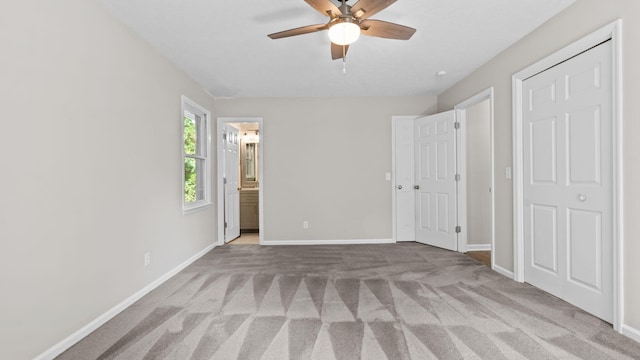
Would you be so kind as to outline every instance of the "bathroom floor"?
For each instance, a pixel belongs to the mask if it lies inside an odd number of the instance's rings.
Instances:
[[[242,233],[241,236],[235,239],[228,243],[228,244],[233,245],[259,245],[259,233]]]

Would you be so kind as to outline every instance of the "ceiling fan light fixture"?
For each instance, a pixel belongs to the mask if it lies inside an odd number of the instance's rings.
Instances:
[[[334,44],[339,45],[349,45],[356,41],[359,38],[361,31],[360,27],[356,24],[352,22],[346,21],[342,21],[334,24],[329,28],[328,33],[330,39]]]

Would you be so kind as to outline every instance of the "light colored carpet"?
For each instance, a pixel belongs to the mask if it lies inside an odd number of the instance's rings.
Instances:
[[[61,355],[61,359],[359,359],[640,359],[640,344],[613,331],[610,325],[536,288],[507,279],[465,255],[414,243],[384,245],[304,246],[277,246],[227,245],[215,249],[136,303]]]

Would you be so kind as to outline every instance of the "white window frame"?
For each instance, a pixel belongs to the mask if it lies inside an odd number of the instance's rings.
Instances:
[[[181,155],[181,193],[183,213],[187,213],[211,205],[211,114],[209,111],[184,95],[181,98],[181,117],[180,115],[181,139],[180,144],[182,157]],[[185,158],[191,158],[203,159],[204,167],[201,172],[204,178],[203,181],[203,199],[187,203],[185,200]],[[202,141],[205,148],[204,155],[196,155],[186,154],[184,150],[184,119],[186,111],[200,116],[203,120],[204,130],[204,134],[197,133],[197,141]]]

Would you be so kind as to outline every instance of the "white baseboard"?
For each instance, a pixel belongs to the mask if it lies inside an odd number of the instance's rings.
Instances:
[[[510,279],[515,279],[514,274],[514,272],[501,267],[497,265],[493,264],[492,269],[493,270],[504,276],[509,278]]]
[[[620,332],[624,335],[638,342],[640,342],[640,330],[634,328],[628,325],[624,324],[622,324]]]
[[[39,355],[34,358],[34,360],[52,360],[75,344],[89,334],[110,320],[128,307],[153,290],[211,250],[216,247],[216,243],[210,245],[165,274],[101,315],[77,331]]]
[[[342,240],[265,240],[260,244],[269,246],[274,245],[340,245],[363,244],[385,244],[396,243],[391,239],[346,239]]]
[[[467,252],[474,251],[491,251],[491,244],[467,244]]]

